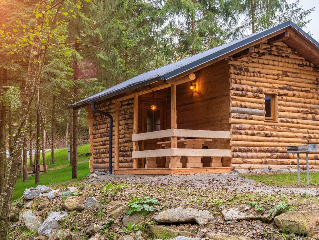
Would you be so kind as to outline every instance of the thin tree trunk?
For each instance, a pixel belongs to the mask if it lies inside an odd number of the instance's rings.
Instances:
[[[9,104],[8,109],[8,133],[9,137],[8,140],[9,150],[12,144],[12,117],[11,104]]]
[[[28,138],[24,137],[23,144],[23,182],[26,182],[27,180],[27,139]]]
[[[77,147],[78,133],[77,135],[78,127],[78,110],[74,109],[73,110],[73,125],[72,123],[73,127],[73,143],[72,166],[72,179],[77,178]],[[78,91],[77,87],[74,87],[74,102],[76,102],[77,101]]]
[[[252,33],[255,33],[255,18],[254,13],[255,15],[254,4],[254,0],[251,0],[251,10],[252,24]]]
[[[40,140],[41,136],[40,121],[40,102],[40,98],[39,87],[38,89],[37,106],[37,120],[36,137],[36,149],[35,166],[36,169],[35,174],[35,184],[39,184],[40,182]]]
[[[43,166],[44,172],[47,172],[46,163],[45,155],[46,143],[46,134],[44,124],[45,126],[45,121],[43,117],[42,118],[42,126],[41,130],[42,134],[41,139],[42,137],[42,154]]]
[[[69,133],[70,139],[69,137],[70,153],[70,166],[72,166],[73,156],[73,109],[70,109],[70,115],[69,113],[70,119],[70,126]]]
[[[31,114],[30,113],[29,120],[29,165],[32,169],[33,167],[33,141],[32,143],[33,138],[33,134]]]
[[[195,18],[196,17],[192,16],[192,55],[195,55],[196,53],[196,51],[194,47],[195,35]]]
[[[54,94],[53,93],[52,100],[52,105],[51,122],[51,163],[53,164],[55,163],[54,158],[54,146],[55,130],[55,102],[56,98]]]
[[[3,186],[4,179],[5,175],[5,160],[7,156],[6,157],[5,131],[5,127],[6,111],[6,107],[4,103],[2,102],[1,101],[0,108],[0,193],[1,193]],[[7,70],[5,69],[3,69],[3,78],[0,84],[1,84],[1,87],[3,87],[6,81],[7,77]]]

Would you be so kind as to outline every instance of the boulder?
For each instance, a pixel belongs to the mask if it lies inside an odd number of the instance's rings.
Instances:
[[[213,219],[213,217],[208,210],[199,210],[192,208],[185,208],[179,207],[177,208],[170,209],[160,212],[159,214],[155,215],[154,220],[161,223],[179,223],[192,222],[196,221],[199,224],[204,224],[208,222]]]
[[[57,195],[58,197],[58,194],[59,190],[53,190],[47,193],[44,193],[43,196],[45,196],[49,199],[54,199]]]
[[[41,190],[39,191],[42,193],[47,193],[51,191],[52,189],[44,185],[38,185],[35,189]]]
[[[72,192],[70,193],[75,192],[79,192],[78,188],[76,187],[68,187],[63,191],[68,192]]]
[[[311,211],[290,211],[282,214],[274,218],[275,223],[282,231],[289,232],[297,234],[305,234],[309,236],[313,236],[318,228],[317,222],[319,222],[319,210],[315,210]]]
[[[86,199],[84,203],[85,210],[86,209],[94,209],[96,208],[98,204],[97,205],[97,201],[95,197],[90,197]]]
[[[26,189],[23,194],[24,199],[27,200],[31,200],[33,199],[41,196],[41,191],[39,189],[33,188],[29,188],[31,189]]]
[[[99,232],[102,228],[101,226],[94,223],[92,223],[87,230],[86,233],[87,234],[90,236],[92,236]]]
[[[173,240],[200,240],[200,238],[191,238],[182,236],[178,236],[172,239]]]
[[[126,206],[121,202],[119,202],[115,201],[109,204],[111,205],[110,208],[108,210],[109,213],[112,218],[116,218],[125,212],[126,208]]]
[[[131,215],[126,215],[124,216],[122,221],[124,226],[127,227],[128,227],[129,223],[136,224],[141,224],[145,222],[145,216],[144,216],[141,214],[135,214]]]
[[[133,236],[130,235],[127,235],[120,237],[119,240],[134,240]]]
[[[41,225],[41,222],[40,222],[38,217],[31,211],[33,210],[28,210],[23,212],[22,217],[24,221],[25,225],[28,229],[33,231],[37,231]]]
[[[69,211],[79,210],[83,210],[85,208],[83,204],[82,204],[80,199],[78,197],[74,196],[75,197],[69,197],[65,199],[64,198],[63,204],[64,208]]]
[[[173,238],[179,235],[176,231],[171,229],[170,227],[161,225],[151,225],[150,228],[151,233],[152,233],[155,238],[165,239],[169,238]]]
[[[258,214],[253,210],[252,210],[250,206],[246,205],[242,205],[242,206],[235,207],[226,209],[226,208],[222,210],[222,214],[225,220],[225,221],[242,220],[252,220],[261,219],[262,217],[262,215]]]
[[[99,176],[95,173],[92,173],[88,175],[87,178],[97,178]]]
[[[72,234],[70,230],[58,230],[54,237],[54,240],[72,240],[74,239]]]
[[[215,233],[211,232],[207,232],[209,233],[206,233],[206,238],[216,240],[248,240],[250,239],[246,237],[234,236],[223,234]]]
[[[38,234],[41,235],[43,235],[49,237],[58,230],[59,230],[60,226],[60,222],[66,218],[68,214],[65,212],[52,212],[42,224],[39,228],[38,230]]]

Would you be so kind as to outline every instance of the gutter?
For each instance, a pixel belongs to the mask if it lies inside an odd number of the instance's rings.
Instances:
[[[110,120],[109,140],[109,169],[108,173],[111,174],[112,174],[112,145],[113,127],[113,117],[109,113],[99,110],[96,109],[94,105],[96,104],[92,101],[91,102],[91,107],[93,111],[102,115],[107,116]]]

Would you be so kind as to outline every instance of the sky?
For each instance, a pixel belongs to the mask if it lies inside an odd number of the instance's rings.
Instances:
[[[302,28],[307,32],[311,31],[310,32],[315,40],[319,42],[319,4],[319,0],[300,0],[300,5],[305,9],[309,9],[313,7],[315,7],[315,9],[311,14],[309,18],[313,20],[307,25],[307,28]]]

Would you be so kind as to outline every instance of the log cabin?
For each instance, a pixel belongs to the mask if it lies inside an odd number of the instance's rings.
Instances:
[[[182,174],[205,173],[224,173],[236,168],[256,169],[260,168],[296,168],[296,154],[287,153],[286,146],[291,145],[317,144],[319,140],[319,97],[318,93],[319,63],[319,43],[292,22],[289,21],[266,30],[197,54],[160,68],[144,73],[72,105],[73,108],[86,107],[88,124],[90,131],[91,154],[90,167],[91,171],[107,171],[110,157],[115,174]],[[319,168],[319,153],[309,153],[310,168]],[[305,155],[301,154],[301,166],[306,164]],[[113,119],[112,123],[101,112],[109,114]],[[112,130],[112,142],[108,137]],[[99,111],[93,111],[91,106]],[[112,156],[108,156],[111,149]]]

